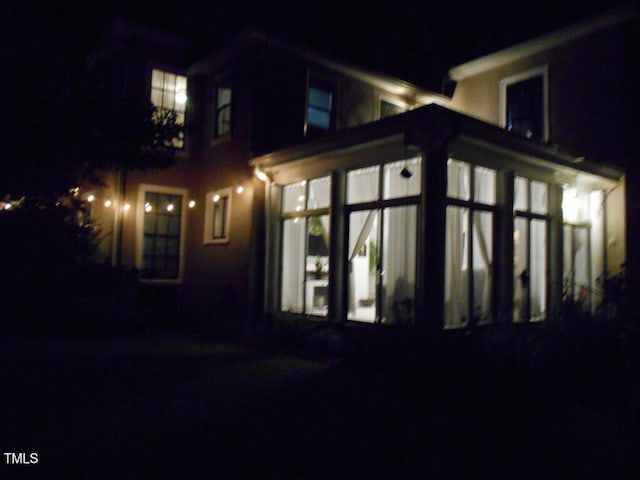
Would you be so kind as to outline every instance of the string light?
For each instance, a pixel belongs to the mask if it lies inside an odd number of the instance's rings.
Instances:
[[[238,185],[236,189],[237,194],[242,194],[244,190],[244,187],[242,185]]]
[[[104,202],[104,206],[107,208],[110,208],[112,205],[112,201],[109,199],[108,199]]]
[[[195,200],[190,200],[188,204],[188,207],[192,209],[193,208],[197,205],[196,204]]]

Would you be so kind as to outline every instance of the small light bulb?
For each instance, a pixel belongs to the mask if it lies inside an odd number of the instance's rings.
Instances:
[[[218,202],[220,200],[220,196],[219,194],[215,194],[213,197],[213,202]]]
[[[91,195],[88,195],[87,199],[88,203],[89,201],[90,203],[95,201],[95,196],[93,194],[89,194]]]
[[[242,194],[244,190],[244,187],[242,185],[238,185],[236,190],[237,194]]]
[[[111,200],[107,200],[104,202],[104,206],[107,208],[110,208],[112,206],[112,202]]]
[[[123,207],[123,209],[125,212],[129,210],[131,206],[130,205],[129,203],[125,203]]]
[[[166,210],[169,212],[173,211],[174,207],[174,205],[170,203],[170,204],[167,205]]]
[[[146,204],[145,202],[145,206],[144,208],[147,213],[152,211],[152,206],[148,201]]]
[[[190,208],[194,208],[196,204],[195,200],[191,200],[190,202],[189,200],[188,207]]]

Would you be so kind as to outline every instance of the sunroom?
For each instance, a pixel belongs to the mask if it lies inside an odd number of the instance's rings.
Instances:
[[[595,309],[600,299],[599,282],[605,275],[614,273],[624,260],[624,196],[623,171],[594,164],[550,146],[516,137],[498,128],[435,105],[346,131],[334,136],[254,159],[253,166],[266,181],[266,256],[265,311],[272,315],[292,315],[320,321],[409,326],[422,324],[447,329],[464,329],[497,322],[532,323],[558,317],[563,302],[573,301],[585,309]]]

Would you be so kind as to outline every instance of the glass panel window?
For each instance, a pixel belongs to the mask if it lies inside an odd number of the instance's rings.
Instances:
[[[531,210],[533,213],[544,214],[548,213],[548,186],[546,183],[535,181],[531,181]]]
[[[309,83],[308,93],[307,97],[306,134],[309,136],[326,133],[332,130],[332,113],[334,98],[333,87],[329,84],[312,79]]]
[[[175,124],[182,129],[172,141],[172,145],[177,148],[183,148],[184,144],[184,133],[183,129],[187,100],[187,77],[168,72],[166,72],[153,68],[151,85],[150,100],[155,109],[152,120],[157,123],[163,123],[169,121],[175,114]]]
[[[473,221],[473,280],[473,313],[475,321],[479,323],[490,319],[491,312],[493,260],[492,256],[493,242],[493,216],[492,212],[480,211],[475,211]]]
[[[445,328],[457,328],[466,326],[469,318],[468,273],[468,240],[468,221],[469,209],[452,206],[448,206],[446,210],[445,255],[445,317],[444,322]]]
[[[445,241],[445,313],[444,324],[445,328],[459,328],[491,321],[493,313],[493,294],[494,280],[493,257],[494,215],[496,200],[496,190],[497,174],[495,170],[479,166],[473,166],[466,162],[449,159],[447,165],[447,200]],[[473,186],[473,194],[470,187]]]
[[[470,166],[468,163],[450,159],[447,162],[447,196],[453,198],[464,200],[470,200]]]
[[[154,191],[143,191],[144,204],[140,211],[142,216],[141,261],[141,277],[145,279],[166,280],[178,280],[180,275],[179,267],[180,263],[180,249],[182,238],[182,218],[183,210],[182,206],[183,198],[182,194],[177,194]]]
[[[311,210],[323,208],[328,208],[330,204],[330,177],[328,176],[309,181],[309,193],[307,201],[307,209]]]
[[[383,241],[384,249],[382,261],[382,323],[401,324],[413,324],[415,300],[417,251],[417,205],[384,208],[384,218]]]
[[[378,210],[364,210],[351,213],[349,219],[349,298],[348,319],[358,321],[372,323],[377,319],[377,289],[378,274],[380,270],[379,263],[379,219]]]
[[[321,211],[330,207],[330,176],[295,183],[282,187],[282,211],[283,217],[282,230],[281,297],[281,310],[296,313],[304,313],[316,316],[326,316],[328,312],[329,278],[329,256],[330,222],[329,215]]]
[[[421,169],[421,157],[415,157],[415,158],[388,163],[384,165],[384,199],[405,197],[408,196],[419,195],[421,191],[422,180]]]
[[[529,210],[528,193],[528,179],[521,177],[516,177],[514,185],[514,210],[526,211]]]
[[[548,269],[547,263],[548,247],[548,183],[527,179],[523,177],[516,177],[514,186],[515,190],[514,207],[515,212],[514,225],[514,280],[513,317],[515,322],[538,321],[544,320],[546,316]]]
[[[475,201],[491,205],[495,205],[496,201],[496,171],[494,170],[482,167],[474,167],[474,193]]]
[[[208,192],[206,196],[204,232],[204,236],[203,243],[208,244],[225,243],[229,241],[231,210],[231,188],[229,187],[224,189]]]
[[[232,89],[230,76],[229,75],[217,84],[216,91],[215,125],[214,136],[217,138],[228,134],[231,130]]]
[[[347,203],[352,204],[361,203],[369,201],[376,201],[379,197],[379,178],[380,166],[372,166],[348,172],[347,177]]]
[[[299,212],[305,210],[306,200],[306,181],[302,181],[284,186],[282,192],[282,213]]]
[[[282,245],[283,252],[287,252],[282,257],[281,309],[284,311],[299,313],[303,312],[304,306],[304,284],[306,271],[305,258],[305,223],[304,219],[298,218],[287,219],[283,222]]]

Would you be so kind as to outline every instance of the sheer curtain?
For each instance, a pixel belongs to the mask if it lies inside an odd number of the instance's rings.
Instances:
[[[446,210],[445,255],[445,328],[454,328],[464,326],[468,319],[468,295],[467,256],[468,234],[467,230],[468,220],[468,209],[449,205]],[[449,160],[447,164],[448,175],[447,188],[447,193],[449,197],[469,200],[469,164],[453,160]]]
[[[415,299],[417,214],[417,206],[388,208],[384,210],[383,259],[383,314],[384,321],[395,323],[410,323],[413,319],[413,306]]]
[[[349,308],[350,314],[355,314],[356,308],[356,283],[354,263],[359,253],[366,244],[370,236],[377,217],[377,210],[352,212],[349,219]],[[372,166],[349,172],[347,176],[347,200],[349,204],[359,203],[378,199],[379,166]],[[373,242],[377,244],[377,238]]]

